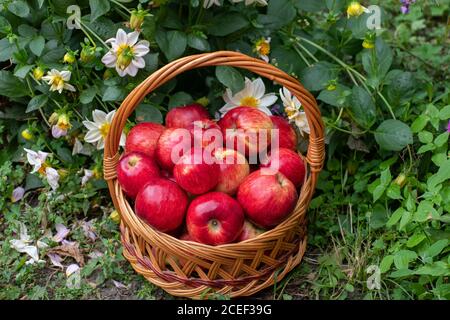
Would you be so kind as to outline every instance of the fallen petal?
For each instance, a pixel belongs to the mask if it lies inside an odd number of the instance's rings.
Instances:
[[[56,224],[55,228],[56,228],[57,233],[53,238],[54,241],[57,242],[61,242],[67,236],[70,231],[69,229],[62,224]]]
[[[76,264],[72,264],[68,266],[66,270],[66,276],[69,277],[74,273],[78,271],[81,268]]]
[[[59,267],[63,269],[64,267],[61,262],[62,262],[62,258],[58,254],[52,253],[48,253],[47,255],[50,259],[51,263],[55,266]]]
[[[128,287],[122,283],[114,280],[112,280],[113,283],[117,288],[122,289],[128,289]]]

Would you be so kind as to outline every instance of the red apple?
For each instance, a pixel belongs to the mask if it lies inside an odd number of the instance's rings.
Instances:
[[[167,113],[166,118],[166,126],[169,128],[186,128],[193,122],[197,120],[209,119],[210,117],[208,112],[202,105],[194,103],[194,104],[184,106],[176,107],[172,109]]]
[[[148,122],[144,122],[138,124],[131,129],[127,136],[125,148],[126,153],[137,151],[147,155],[153,158],[156,148],[156,144],[160,136],[164,130],[164,126],[154,123]]]
[[[155,178],[146,184],[139,192],[136,198],[135,205],[135,212],[140,218],[158,230],[164,232],[172,232],[177,230],[182,224],[184,220],[185,214],[188,204],[188,198],[186,194],[176,183],[166,179],[160,178]]]
[[[242,229],[244,221],[244,214],[241,207],[237,201],[228,195],[220,192],[211,192],[198,197],[192,201],[188,209],[186,219],[186,223],[189,234],[193,239],[204,244],[217,245],[233,242],[239,235]]]
[[[268,175],[263,175],[261,169],[250,174],[238,188],[237,198],[248,218],[257,225],[263,228],[270,228],[275,226],[291,213],[296,204],[297,198],[297,192],[293,183],[289,180],[281,173],[277,173]]]
[[[119,162],[117,169],[117,177],[119,183],[126,195],[133,199],[134,199],[142,187],[153,178],[160,177],[160,171],[158,167],[151,158],[144,154],[136,152],[131,152],[122,157]]]
[[[190,236],[188,232],[186,232],[182,234],[179,238],[180,240],[189,241],[193,241],[192,237]]]
[[[305,176],[305,166],[304,162],[300,156],[296,152],[286,148],[279,148],[281,149],[271,151],[267,159],[261,164],[261,168],[271,168],[282,173],[287,178],[296,186],[294,187],[299,187],[303,184]]]
[[[248,176],[250,172],[250,168],[248,163],[244,155],[235,150],[222,148],[214,150],[213,154],[216,162],[219,166],[220,170],[219,181],[215,189],[217,191],[226,193],[230,195],[234,195],[242,181]]]
[[[237,240],[237,242],[239,242],[251,239],[256,237],[266,231],[260,228],[259,228],[247,220],[245,220],[243,228]]]
[[[197,120],[188,125],[186,129],[188,129],[191,134],[193,138],[194,146],[198,146],[204,148],[211,144],[215,145],[212,147],[223,147],[223,140],[221,130],[217,123],[212,120],[208,119],[204,119],[202,120]]]
[[[198,150],[193,149],[183,156],[174,167],[173,174],[178,184],[185,190],[192,194],[196,195],[205,193],[213,189],[218,183],[220,170],[219,165],[213,162],[206,162],[203,156],[203,149]]]
[[[289,123],[286,119],[280,116],[270,116],[273,124],[274,128],[279,130],[279,148],[287,148],[293,150],[297,150],[298,140],[297,135],[293,127]]]
[[[270,146],[271,138],[271,130],[274,128],[270,117],[265,114],[261,111],[252,107],[242,107],[242,106],[233,109],[226,113],[222,119],[218,123],[221,128],[227,148],[232,148],[248,156],[255,157]]]
[[[155,153],[156,159],[160,166],[167,170],[167,171],[171,172],[175,164],[181,157],[185,152],[190,150],[192,146],[192,138],[190,134],[186,129],[174,128],[168,128],[163,132],[158,140]]]

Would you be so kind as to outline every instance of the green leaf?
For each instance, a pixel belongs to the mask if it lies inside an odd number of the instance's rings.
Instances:
[[[379,84],[386,75],[390,68],[392,64],[393,59],[393,55],[391,49],[381,37],[378,37],[376,41],[375,47],[375,51],[367,50],[363,52],[362,58],[363,66],[365,71],[369,74],[371,78],[376,78]]]
[[[0,40],[0,62],[3,62],[8,60],[11,59],[13,53],[15,49],[11,43],[9,41],[6,37]]]
[[[187,44],[187,37],[183,32],[179,31],[169,31],[167,32],[160,30],[156,34],[156,41],[161,50],[169,61],[174,60],[179,57],[183,54],[186,48]]]
[[[439,116],[440,120],[446,120],[450,119],[450,105],[448,105],[446,106],[439,111]]]
[[[11,31],[11,25],[8,20],[4,17],[0,15],[0,33],[7,34]],[[6,37],[5,39],[7,40]]]
[[[272,23],[272,28],[280,28],[290,23],[294,19],[296,15],[296,11],[294,6],[294,2],[291,0],[279,0],[275,1],[268,1],[267,15],[272,17],[278,23]]]
[[[380,272],[383,273],[388,272],[391,267],[392,264],[394,260],[394,256],[392,255],[388,255],[383,258],[380,264]]]
[[[449,244],[449,240],[447,239],[443,239],[439,240],[429,247],[424,253],[424,257],[428,257],[433,258],[440,254],[448,245]]]
[[[437,173],[433,175],[428,179],[427,184],[430,189],[434,189],[437,185],[447,180],[450,180],[450,159],[447,159],[440,167]]]
[[[27,87],[22,81],[18,81],[18,78],[14,77],[9,71],[4,70],[0,70],[0,94],[4,96],[12,98],[16,98],[25,96],[29,93]]]
[[[354,86],[352,90],[351,103],[351,110],[356,122],[362,126],[366,128],[370,128],[376,120],[376,108],[374,102],[372,98],[366,90],[359,86]]]
[[[399,228],[399,230],[402,230],[411,222],[412,218],[412,213],[408,211],[404,211],[400,221]]]
[[[65,147],[58,147],[56,151],[58,156],[65,162],[67,163],[71,163],[73,160],[72,155],[72,151],[69,149]]]
[[[37,56],[39,57],[41,55],[45,45],[45,40],[43,36],[36,36],[29,44],[30,50]]]
[[[124,89],[120,87],[116,86],[109,86],[105,91],[102,98],[103,101],[119,101],[123,99],[125,95]]]
[[[394,255],[394,263],[395,267],[399,270],[408,268],[410,263],[416,259],[417,259],[417,255],[414,251],[408,250],[398,250]]]
[[[188,37],[187,43],[189,47],[190,47],[203,52],[208,51],[211,49],[208,41],[205,39],[199,36],[193,34],[189,34]]]
[[[431,143],[433,140],[433,134],[431,132],[427,131],[421,131],[423,132],[419,132],[418,137],[419,137],[419,141],[423,143]]]
[[[35,174],[28,174],[26,178],[24,190],[27,191],[34,189],[43,187],[45,185],[41,182],[43,181]]]
[[[339,84],[338,84],[336,88],[336,89],[331,91],[326,89],[321,91],[317,99],[326,103],[332,106],[338,107],[342,107],[346,104],[347,104],[348,99],[347,99],[351,94],[351,89],[343,85]]]
[[[8,5],[8,9],[9,11],[17,16],[24,18],[28,16],[30,13],[30,9],[28,5],[25,1],[21,0],[13,0],[15,1],[11,1]]]
[[[398,199],[402,199],[400,186],[398,184],[394,183],[393,183],[387,188],[386,193],[386,195],[391,199],[397,200]]]
[[[314,91],[318,91],[326,88],[330,80],[334,80],[337,76],[338,67],[335,65],[324,61],[320,61],[312,66],[304,69],[300,75],[300,79],[303,85],[309,90]]]
[[[447,276],[450,274],[450,269],[447,264],[441,261],[438,261],[430,265],[428,265],[422,266],[416,270],[415,274],[420,275],[429,275],[434,277]]]
[[[181,91],[174,94],[170,97],[168,107],[169,105],[169,109],[171,109],[175,107],[187,105],[193,102],[193,99],[188,93],[184,92]]]
[[[32,65],[25,65],[20,67],[15,70],[14,75],[19,78],[24,79],[26,77],[29,72],[33,67]]]
[[[43,94],[42,95],[38,95],[32,98],[29,102],[27,108],[25,112],[28,113],[36,110],[43,107],[47,102],[48,100],[48,96]]]
[[[101,16],[107,13],[110,9],[110,1],[108,0],[89,0],[89,3],[91,11],[90,21],[92,22]]]
[[[386,150],[393,151],[400,151],[408,145],[413,143],[413,138],[411,130],[408,125],[398,120],[390,119],[383,121],[380,125],[376,130],[375,135],[375,139],[381,148]]]
[[[414,74],[410,72],[406,72],[398,70],[391,70],[386,77],[387,91],[388,100],[392,103],[396,105],[400,105],[403,103],[408,101],[413,95],[416,89],[416,82]]]
[[[317,12],[325,9],[326,7],[325,2],[320,0],[295,0],[295,6],[299,9],[308,12]]]
[[[432,202],[428,200],[422,200],[419,204],[417,208],[417,210],[414,217],[417,222],[424,222],[428,220],[429,218],[433,216],[433,213],[436,214],[436,211]]]
[[[397,223],[405,213],[406,211],[402,206],[395,211],[394,212],[389,219],[386,224],[387,227],[391,227]]]
[[[93,101],[94,98],[97,93],[97,89],[95,86],[91,86],[84,90],[83,90],[81,94],[80,95],[80,102],[83,104],[87,104]]]
[[[423,130],[427,124],[429,120],[429,118],[427,115],[421,114],[415,119],[411,125],[411,128],[412,132],[417,133]]]
[[[422,241],[426,239],[426,235],[422,233],[416,233],[411,237],[409,238],[406,244],[408,248],[412,248],[416,246],[422,242]]]
[[[160,125],[163,121],[163,117],[160,110],[158,109],[154,106],[150,104],[140,104],[136,109],[136,121],[139,122],[147,122],[160,123]]]
[[[232,92],[235,93],[243,89],[244,87],[244,78],[239,71],[232,67],[226,66],[217,66],[215,72],[215,74],[217,78],[222,84],[231,89]]]
[[[237,31],[247,27],[249,25],[249,21],[243,16],[239,13],[226,13],[220,14],[216,16],[212,19],[208,29],[207,30],[208,33],[215,36],[226,36]]]
[[[449,132],[445,132],[441,134],[434,140],[434,144],[438,147],[441,147],[448,142],[449,136]]]

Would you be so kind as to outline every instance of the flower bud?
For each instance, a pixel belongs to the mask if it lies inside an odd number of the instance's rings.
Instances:
[[[40,80],[43,76],[44,74],[44,70],[42,68],[38,67],[36,67],[33,71],[33,76],[36,80]]]
[[[71,64],[75,62],[76,60],[76,58],[73,52],[67,52],[64,56],[63,60],[65,64],[66,63]]]
[[[26,140],[28,140],[28,141],[32,139],[33,137],[32,133],[27,129],[26,129],[21,132],[21,136]]]
[[[405,174],[401,173],[402,174],[399,174],[397,178],[394,181],[394,183],[400,186],[401,189],[405,184],[406,182],[406,178],[407,178]]]
[[[209,99],[206,97],[201,97],[203,98],[199,98],[196,102],[200,104],[205,107],[208,106],[209,102]]]
[[[50,124],[54,124],[57,123],[57,122],[59,118],[59,114],[55,112],[53,112],[50,117],[48,121]]]
[[[347,16],[350,17],[357,17],[368,11],[365,7],[362,6],[359,2],[355,1],[352,1],[347,8]]]
[[[110,219],[116,223],[120,223],[120,215],[117,210],[114,210],[110,215]]]
[[[130,28],[136,30],[140,30],[144,21],[145,18],[148,14],[149,13],[145,10],[140,9],[136,10],[136,9],[131,12],[130,22],[129,23]]]
[[[83,47],[80,54],[80,61],[84,63],[89,63],[93,61],[95,57],[95,48],[87,45],[85,46],[83,46]]]

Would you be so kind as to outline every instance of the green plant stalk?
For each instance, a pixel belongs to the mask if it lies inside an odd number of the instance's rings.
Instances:
[[[48,122],[44,113],[41,107],[39,107],[38,110],[46,125],[50,128],[51,128],[51,126],[49,122]],[[32,97],[36,96],[35,95],[30,83],[28,77],[26,77],[26,82],[30,91],[31,98]]]
[[[319,50],[327,55],[334,60],[346,70],[349,74],[350,76],[350,73],[354,73],[359,79],[361,83],[368,92],[371,93],[366,84],[365,83],[367,80],[363,75],[330,52],[324,48],[317,44],[305,38],[301,37],[300,36],[300,40],[305,42],[313,46]],[[395,115],[393,111],[392,107],[382,93],[377,90],[377,94],[382,100],[386,105],[393,119],[396,119]]]
[[[100,41],[105,48],[110,49],[110,48],[102,38],[98,35],[91,29],[85,24],[84,23],[80,21],[80,25],[82,28],[83,32],[87,35],[87,31],[86,33],[83,29],[84,28],[88,31],[96,38]],[[95,42],[92,43],[94,43],[94,47],[96,47]]]
[[[123,9],[128,12],[128,14],[132,15],[131,14],[131,11],[125,6],[119,2],[115,0],[109,0],[113,3],[119,7]]]
[[[294,49],[300,57],[305,63],[309,68],[311,65],[311,64],[306,58],[300,50],[295,46],[293,46]]]

